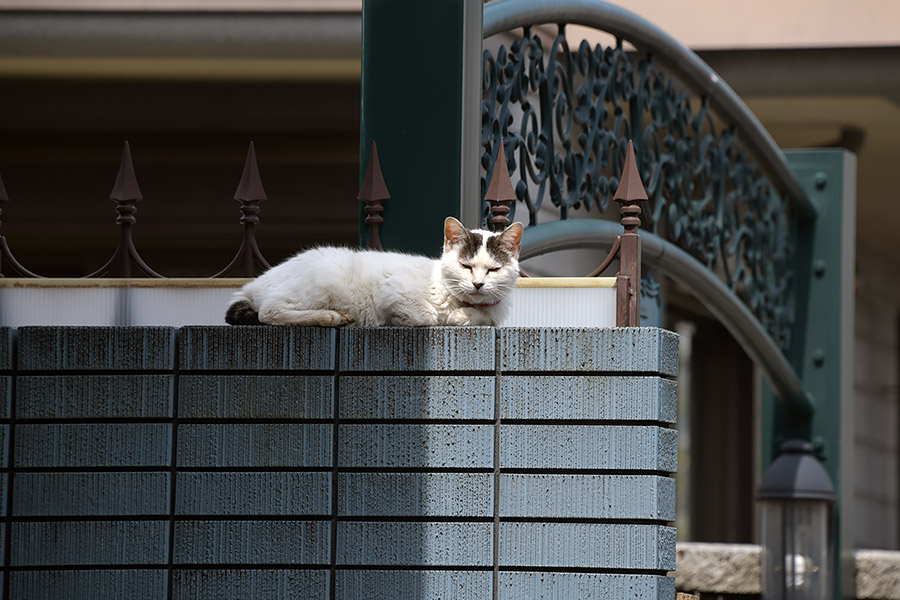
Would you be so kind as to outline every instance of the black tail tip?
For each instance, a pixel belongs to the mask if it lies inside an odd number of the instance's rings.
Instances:
[[[258,313],[247,300],[239,300],[228,307],[225,318],[226,323],[233,325],[262,325],[258,318]]]

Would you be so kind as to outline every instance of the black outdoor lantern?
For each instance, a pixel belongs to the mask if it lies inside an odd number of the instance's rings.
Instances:
[[[791,440],[780,446],[781,453],[765,473],[757,496],[761,507],[762,581],[763,597],[767,600],[831,600],[833,583],[831,526],[832,508],[836,498],[831,480],[821,463],[814,457],[812,444],[802,440]]]

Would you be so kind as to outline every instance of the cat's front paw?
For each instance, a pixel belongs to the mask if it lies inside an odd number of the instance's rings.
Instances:
[[[453,326],[473,326],[492,325],[491,320],[485,311],[472,307],[466,307],[453,310],[447,318],[447,324]]]
[[[338,318],[334,324],[333,322],[333,326],[339,327],[353,324],[355,322],[355,318],[349,312],[341,310],[337,310],[333,311],[338,315]]]

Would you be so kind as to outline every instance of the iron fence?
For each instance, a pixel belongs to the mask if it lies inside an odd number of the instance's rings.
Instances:
[[[136,177],[129,142],[125,140],[117,176],[109,198],[116,203],[116,223],[120,229],[118,245],[110,258],[99,268],[84,277],[89,278],[109,277],[118,278],[129,278],[136,274],[154,278],[166,277],[147,264],[136,247],[133,238],[133,230],[137,223],[137,202],[143,199]],[[258,268],[267,269],[271,267],[259,248],[256,239],[256,226],[259,222],[260,203],[267,199],[259,172],[254,144],[251,141],[243,171],[234,197],[240,204],[241,217],[240,222],[244,233],[240,247],[231,261],[210,278],[220,278],[235,274],[246,277],[254,277]],[[0,229],[0,278],[8,276],[3,270],[5,260],[15,275],[30,278],[44,278],[21,263],[15,256],[7,240]],[[0,216],[2,216],[2,205],[11,200],[0,177]]]
[[[623,232],[601,264],[589,276],[598,276],[611,266],[615,258],[619,258],[617,316],[618,326],[638,326],[640,317],[640,238],[637,232],[640,225],[640,202],[648,199],[637,169],[633,147],[629,142],[623,166],[621,182],[613,198],[621,204]],[[165,278],[142,258],[133,240],[133,229],[136,224],[137,202],[143,199],[135,174],[130,145],[125,141],[118,172],[110,197],[116,204],[116,223],[120,229],[119,245],[104,265],[84,277],[89,278],[107,277],[130,278],[136,270],[149,278]],[[227,265],[210,278],[222,278],[237,272],[246,277],[253,277],[258,269],[272,268],[262,253],[256,241],[256,227],[259,223],[260,202],[267,199],[259,172],[254,145],[251,141],[241,178],[234,196],[240,202],[241,222],[244,234],[238,251]],[[357,198],[363,203],[366,214],[365,223],[369,230],[367,249],[383,250],[379,230],[383,222],[384,202],[391,199],[381,169],[377,148],[374,141],[365,176]],[[490,207],[489,226],[496,231],[509,225],[510,206],[517,198],[509,175],[501,142],[498,160],[501,165],[484,196]],[[27,268],[14,255],[5,237],[0,233],[0,277],[5,277],[2,269],[4,259],[18,276],[33,278],[44,277]],[[10,200],[0,178],[0,205]]]

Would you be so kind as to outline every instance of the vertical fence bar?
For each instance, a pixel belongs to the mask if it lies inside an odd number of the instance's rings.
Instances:
[[[134,244],[132,227],[137,221],[135,214],[137,210],[136,203],[142,199],[141,193],[136,180],[129,143],[125,140],[117,178],[109,198],[116,203],[117,218],[116,222],[120,227],[120,239],[117,248],[110,259],[101,268],[85,277],[90,278],[101,277],[110,273],[113,277],[131,278],[131,262],[133,261],[140,271],[151,277],[158,278],[164,277],[148,266],[140,256]]]
[[[380,236],[380,228],[385,219],[381,216],[384,210],[383,203],[391,198],[384,180],[377,149],[376,143],[373,139],[371,149],[364,179],[357,199],[365,203],[364,209],[366,214],[365,223],[368,227],[368,238],[366,244],[366,249],[384,250]]]
[[[638,232],[641,210],[638,202],[649,199],[642,183],[636,164],[633,144],[630,139],[627,146],[626,155],[620,182],[613,199],[621,204],[621,222],[624,228],[620,245],[620,270],[617,285],[619,289],[618,302],[626,299],[627,309],[617,309],[617,320],[621,317],[623,321],[617,322],[617,326],[637,327],[640,323],[641,242]],[[627,296],[622,290],[622,285],[627,285]],[[623,278],[627,278],[627,284],[623,282]]]
[[[237,268],[239,264],[243,264],[243,276],[248,277],[254,277],[256,264],[266,269],[271,268],[271,264],[265,259],[258,247],[255,236],[255,227],[259,222],[260,203],[267,199],[259,173],[254,143],[250,142],[247,157],[240,181],[234,197],[241,205],[240,209],[242,215],[240,221],[244,228],[242,243],[237,253],[227,266],[211,277],[216,278],[225,277]]]

